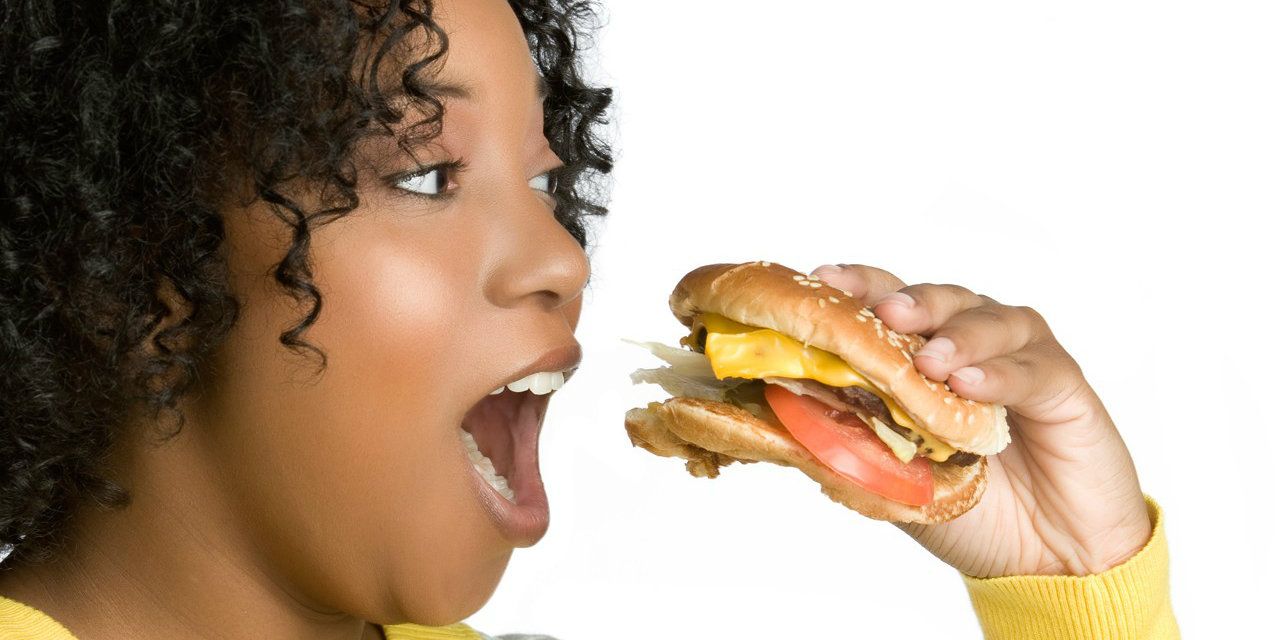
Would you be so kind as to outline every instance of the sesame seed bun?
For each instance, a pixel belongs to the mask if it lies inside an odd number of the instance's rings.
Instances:
[[[923,345],[926,339],[914,334],[898,334],[885,326],[863,302],[843,291],[781,265],[765,262],[740,264],[717,264],[700,267],[687,274],[677,285],[669,299],[670,308],[681,322],[691,327],[697,314],[711,312],[747,325],[771,329],[839,356],[880,390],[895,400],[923,429],[957,449],[983,455],[998,454],[1010,441],[1005,407],[961,398],[945,384],[930,380],[914,367],[913,356]]]
[[[679,397],[627,411],[625,424],[632,443],[660,456],[685,458],[687,470],[694,476],[714,478],[719,475],[719,468],[735,462],[761,461],[797,468],[821,485],[823,493],[834,501],[874,519],[908,523],[936,523],[950,520],[969,510],[981,497],[986,485],[986,458],[971,465],[932,464],[934,479],[934,500],[925,506],[905,505],[869,492],[820,463],[780,425],[774,425],[732,405],[708,400]]]

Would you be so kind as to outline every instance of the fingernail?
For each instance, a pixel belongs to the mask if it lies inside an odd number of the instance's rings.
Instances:
[[[814,269],[810,274],[820,277],[837,273],[841,271],[840,267],[833,265],[823,265]]]
[[[970,385],[977,385],[982,383],[985,378],[985,374],[980,368],[969,366],[955,370],[951,375]]]
[[[915,355],[933,358],[943,362],[948,361],[955,353],[956,349],[954,343],[949,339],[945,337],[938,337],[928,341]]]
[[[886,295],[876,302],[871,306],[877,306],[881,304],[886,303],[897,305],[903,308],[910,309],[914,307],[916,303],[915,299],[905,293],[899,292],[893,292]]]

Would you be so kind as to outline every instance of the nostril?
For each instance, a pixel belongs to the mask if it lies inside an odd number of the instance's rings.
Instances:
[[[492,272],[486,285],[487,294],[498,306],[509,307],[533,304],[549,311],[563,308],[577,300],[585,288],[589,270],[586,254],[573,238],[559,225],[553,222],[558,232],[553,239],[539,234],[525,236],[507,245],[501,255],[502,264]]]

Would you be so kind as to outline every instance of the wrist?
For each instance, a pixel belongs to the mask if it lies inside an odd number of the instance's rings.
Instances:
[[[1103,573],[1129,560],[1149,543],[1153,530],[1153,514],[1139,491],[1131,499],[1102,501],[1110,506],[1114,520],[1102,520],[1073,511],[1051,518],[1058,526],[1047,526],[1042,529],[1043,558],[1034,570],[1008,573],[1003,575],[1072,576],[1081,577]],[[1130,507],[1116,512],[1116,504],[1130,503]]]
[[[1085,572],[1074,575],[1089,575],[1102,573],[1126,562],[1148,545],[1151,539],[1153,530],[1151,517],[1144,502],[1140,517],[1136,517],[1134,522],[1126,526],[1119,526],[1113,529],[1114,533],[1110,540],[1095,545],[1088,561],[1082,564]]]

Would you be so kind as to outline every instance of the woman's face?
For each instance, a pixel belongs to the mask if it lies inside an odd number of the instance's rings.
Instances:
[[[328,354],[328,369],[315,380],[315,359],[291,354],[276,339],[306,312],[283,292],[270,274],[288,246],[289,232],[262,203],[225,212],[233,290],[244,304],[242,315],[198,395],[194,437],[208,457],[244,531],[276,577],[290,582],[300,600],[373,619],[437,624],[458,620],[478,609],[493,591],[514,547],[532,545],[547,529],[547,506],[537,467],[536,440],[548,396],[525,392],[489,393],[533,372],[557,372],[575,368],[581,353],[573,336],[588,270],[585,253],[554,217],[544,173],[560,164],[544,137],[537,74],[516,17],[503,0],[437,2],[436,17],[449,35],[449,54],[439,82],[457,87],[446,96],[443,135],[409,155],[390,138],[373,139],[361,151],[360,206],[349,215],[315,230],[310,249],[315,283],[324,299],[317,322],[302,337]],[[464,424],[515,492],[514,505],[480,477],[463,443]],[[465,167],[405,178],[403,174],[449,160],[465,162]]]

